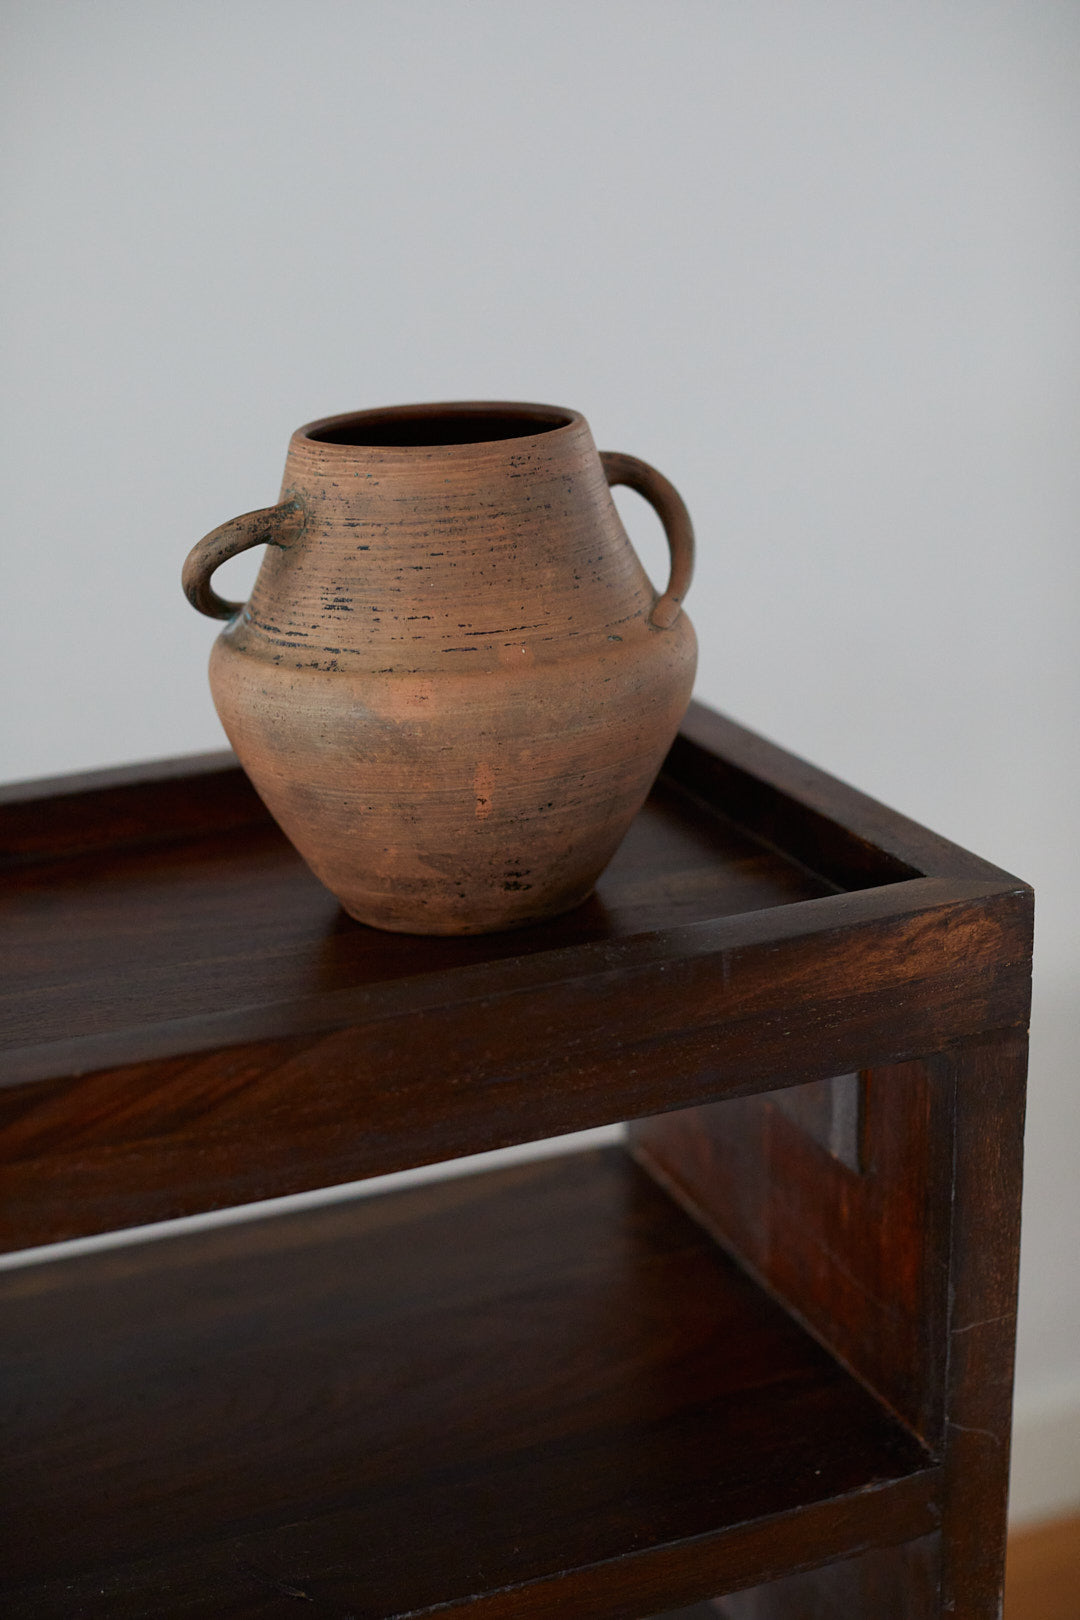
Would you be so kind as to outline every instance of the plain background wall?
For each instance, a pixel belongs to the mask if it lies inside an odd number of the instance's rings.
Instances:
[[[230,515],[275,500],[289,431],[316,414],[413,399],[496,397],[546,400],[583,409],[601,445],[646,456],[677,482],[696,517],[701,563],[689,605],[702,642],[699,695],[1035,883],[1040,895],[1018,1388],[1015,1507],[1025,1517],[1080,1501],[1080,1105],[1072,1065],[1080,981],[1080,887],[1076,859],[1078,670],[1080,9],[1070,0],[913,0],[723,3],[719,0],[551,0],[535,8],[485,0],[315,0],[302,8],[279,0],[9,0],[2,13],[5,358],[0,781],[222,745],[204,675],[212,629],[182,602],[178,568],[193,540]],[[635,496],[618,497],[651,569],[663,566],[656,523]],[[250,557],[223,570],[218,589],[241,594],[254,569]]]

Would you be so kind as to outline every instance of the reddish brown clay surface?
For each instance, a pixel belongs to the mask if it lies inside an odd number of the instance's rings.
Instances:
[[[211,652],[211,686],[224,729],[268,808],[315,872],[355,918],[382,928],[419,933],[475,933],[517,926],[570,909],[588,895],[647,795],[689,700],[696,663],[695,633],[680,606],[692,569],[693,539],[687,510],[668,480],[632,456],[598,453],[583,417],[546,405],[462,404],[401,407],[327,419],[297,430],[290,443],[280,504],[227,523],[197,545],[185,564],[184,589],[199,610],[229,620]],[[651,500],[665,525],[672,554],[671,580],[659,599],[634,553],[608,491],[625,482]],[[248,604],[226,604],[210,588],[211,572],[230,555],[263,542],[269,547]]]

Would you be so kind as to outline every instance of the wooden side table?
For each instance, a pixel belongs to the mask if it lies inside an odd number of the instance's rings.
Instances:
[[[516,934],[456,941],[383,936],[346,919],[277,832],[228,754],[7,790],[0,811],[3,859],[0,1130],[5,1251],[310,1189],[627,1119],[629,1152],[610,1147],[2,1272],[0,1612],[15,1616],[400,1617],[432,1613],[631,1620],[711,1599],[728,1619],[989,1620],[999,1612],[1004,1549],[1032,901],[1027,887],[701,707],[693,708],[652,797],[592,900],[568,918]]]

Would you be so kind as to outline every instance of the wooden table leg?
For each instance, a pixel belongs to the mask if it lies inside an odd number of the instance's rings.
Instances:
[[[943,1521],[942,1614],[957,1620],[999,1620],[1004,1570],[1018,1267],[1027,1038],[1021,1031],[1007,1030],[966,1042],[954,1052],[950,1077],[953,1151],[952,1198],[949,1249]]]

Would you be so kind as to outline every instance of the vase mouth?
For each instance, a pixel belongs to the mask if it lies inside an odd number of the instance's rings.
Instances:
[[[581,413],[550,405],[478,401],[404,405],[353,412],[317,420],[298,430],[297,437],[322,445],[397,450],[488,446],[549,435],[583,423]]]

